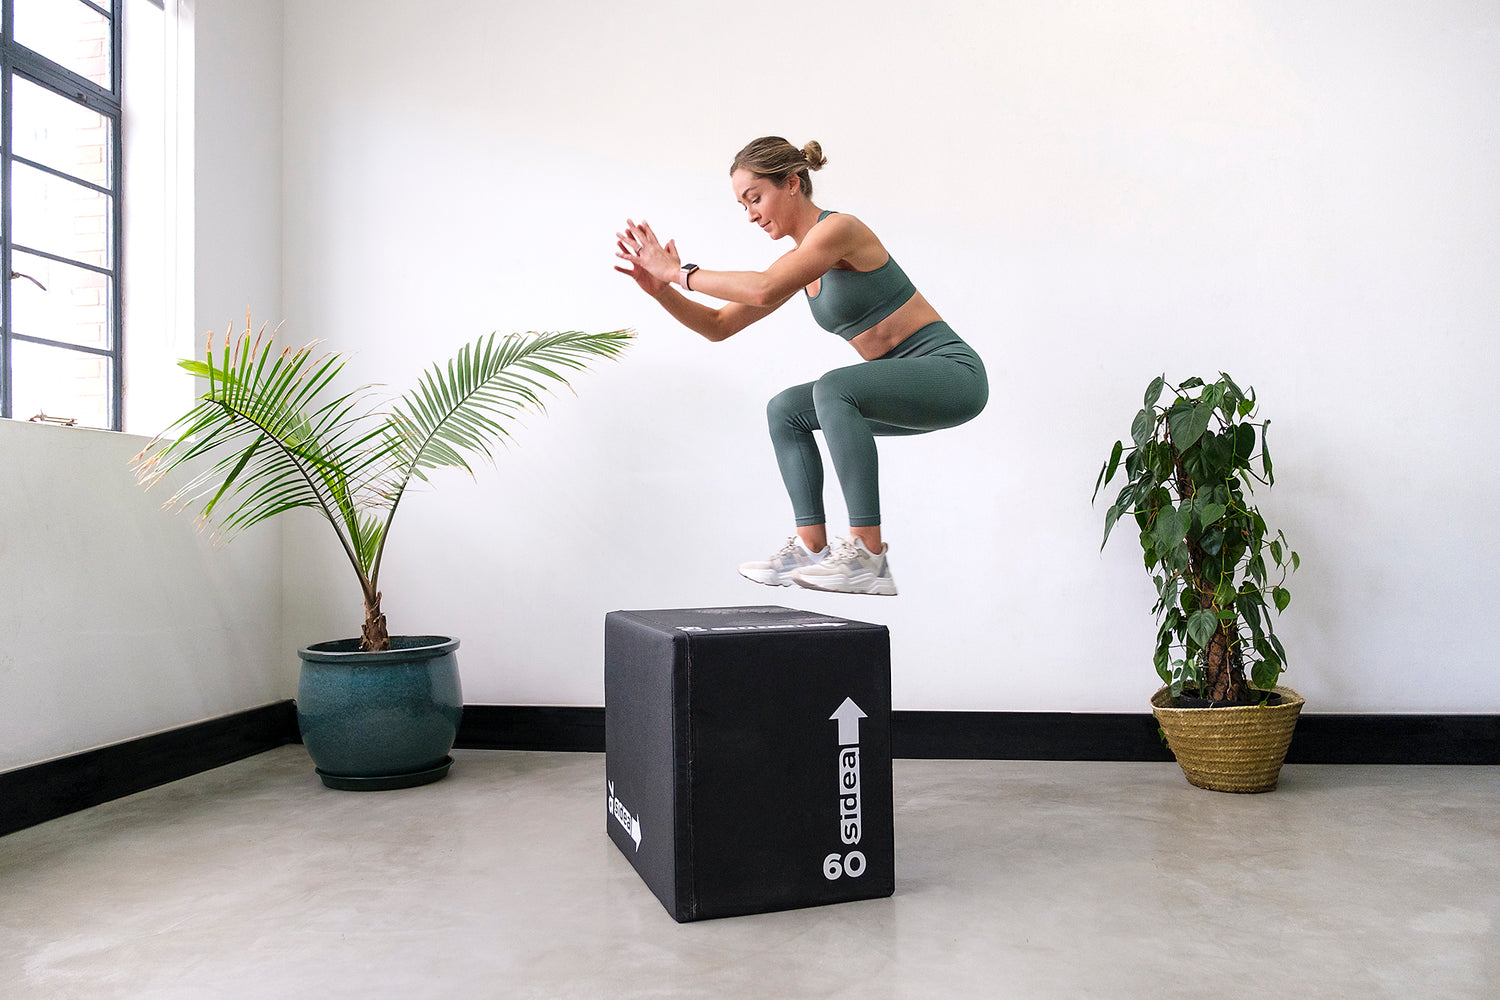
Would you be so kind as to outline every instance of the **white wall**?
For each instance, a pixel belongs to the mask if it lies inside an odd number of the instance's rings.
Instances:
[[[243,328],[247,309],[253,311],[255,325],[275,323],[282,306],[282,237],[281,226],[282,4],[277,0],[189,0],[194,24],[196,113],[194,120],[195,170],[194,326],[201,354],[205,332]]]
[[[282,659],[282,542],[279,526],[262,527],[221,549],[193,530],[192,518],[162,510],[170,490],[143,491],[134,483],[128,460],[147,443],[149,414],[185,411],[192,394],[191,378],[162,379],[138,366],[131,392],[175,400],[132,408],[132,435],[0,421],[0,662],[0,771],[293,697],[296,662]],[[135,277],[155,266],[163,289],[191,289],[191,295],[127,289],[127,351],[158,354],[157,364],[171,370],[170,355],[192,350],[191,327],[184,337],[174,316],[201,329],[224,323],[252,301],[269,316],[280,312],[280,0],[197,0],[183,4],[182,50],[191,57],[196,34],[196,89],[184,106],[196,110],[195,189],[187,175],[182,199],[162,192],[134,199],[132,212],[158,212],[154,250],[134,256]],[[195,124],[190,118],[149,132],[160,164],[177,161],[168,133],[192,147]],[[197,217],[197,239],[169,239]],[[184,86],[193,86],[192,63],[183,68]],[[153,21],[139,30],[162,31]]]
[[[1279,484],[1261,503],[1305,558],[1281,627],[1293,667],[1285,678],[1319,711],[1496,712],[1500,679],[1472,649],[1474,628],[1499,598],[1492,448],[1500,254],[1500,8],[1479,2],[1077,3],[767,0],[751,6],[570,0],[553,4],[303,0],[285,5],[285,336],[357,351],[356,377],[407,387],[419,367],[485,330],[637,327],[641,338],[624,362],[584,376],[477,484],[450,480],[401,511],[384,588],[392,629],[460,635],[468,702],[601,704],[602,616],[613,608],[783,603],[891,625],[898,709],[1142,710],[1152,688],[1150,587],[1127,535],[1099,555],[1103,507],[1088,504],[1095,474],[1153,376],[1229,373],[1257,389],[1272,427]],[[765,555],[791,528],[761,414],[774,391],[855,359],[796,303],[720,347],[700,342],[612,271],[612,235],[625,216],[646,217],[706,268],[764,267],[782,249],[742,223],[725,175],[734,150],[762,133],[820,139],[830,159],[815,200],[869,221],[938,309],[988,360],[993,400],[981,418],[958,430],[881,444],[886,527],[902,596],[889,602],[756,588],[734,575],[736,562]],[[355,633],[359,596],[314,522],[288,527],[291,559],[315,561],[305,582],[289,578],[288,645]]]
[[[270,664],[279,644],[279,539],[269,533],[220,550],[191,530],[188,520],[162,511],[165,494],[138,489],[127,466],[146,439],[100,431],[0,421],[0,449],[8,470],[0,485],[0,650],[0,771],[272,702],[289,696]]]
[[[196,186],[176,213],[196,244],[176,266],[197,340],[253,309],[298,342],[320,336],[357,353],[353,375],[405,388],[418,367],[488,329],[638,327],[641,337],[626,361],[586,375],[475,484],[454,476],[403,509],[384,587],[395,628],[459,634],[469,702],[600,704],[603,614],[612,608],[782,603],[889,623],[894,633],[898,708],[1140,710],[1149,691],[1150,589],[1128,544],[1097,553],[1102,511],[1086,501],[1096,471],[1151,375],[1228,371],[1257,387],[1273,422],[1280,483],[1263,505],[1306,558],[1284,626],[1296,685],[1319,711],[1497,712],[1500,682],[1470,647],[1498,596],[1492,448],[1500,199],[1496,189],[1500,12],[1483,3],[1115,4],[968,3],[921,11],[888,2],[630,7],[587,1],[534,9],[466,0],[443,6],[385,0],[183,0],[195,116],[180,124]],[[133,485],[124,467],[143,439],[5,422],[0,446],[0,770],[293,696],[296,646],[357,629],[359,597],[320,523],[295,517],[216,549]],[[985,415],[957,431],[883,444],[884,495],[902,597],[884,602],[755,588],[732,574],[789,530],[760,412],[772,392],[853,358],[796,304],[722,346],[698,342],[612,271],[611,235],[625,215],[647,216],[707,267],[763,267],[780,249],[740,222],[724,176],[729,156],[750,136],[818,137],[831,157],[817,200],[869,220],[942,313],[988,358],[995,393]],[[164,350],[182,336],[161,301]]]

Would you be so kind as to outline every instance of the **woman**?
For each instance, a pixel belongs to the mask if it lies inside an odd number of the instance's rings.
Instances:
[[[876,436],[917,434],[962,424],[982,411],[988,394],[985,370],[977,354],[948,327],[866,225],[853,216],[822,210],[813,202],[810,174],[827,164],[817,141],[798,149],[781,137],[766,137],[750,143],[734,158],[730,173],[734,193],[750,221],[776,240],[791,237],[795,246],[764,271],[717,271],[683,263],[673,240],[662,243],[647,222],[631,222],[617,237],[617,255],[630,266],[615,266],[655,298],[675,319],[711,341],[723,341],[804,291],[818,324],[849,342],[865,363],[834,370],[814,382],[789,388],[771,400],[767,413],[778,464],[793,506],[796,534],[769,559],[740,565],[741,574],[760,584],[860,594],[897,594],[881,532]],[[823,467],[813,431],[822,429],[846,503],[852,536],[829,547],[823,507]],[[677,293],[673,284],[727,303],[716,309]]]

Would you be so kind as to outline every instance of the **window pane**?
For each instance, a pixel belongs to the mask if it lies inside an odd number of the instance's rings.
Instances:
[[[79,425],[109,429],[110,362],[107,358],[19,341],[12,341],[12,372],[13,416],[24,421],[42,412],[49,417],[74,418]]]
[[[62,97],[17,75],[13,89],[12,147],[16,154],[99,185],[108,186],[110,182],[110,156],[112,145],[108,119],[78,103]]]
[[[109,19],[77,0],[14,0],[14,36],[16,41],[109,90],[113,88],[111,77],[111,32]]]
[[[13,243],[100,267],[112,267],[109,259],[111,206],[109,196],[20,163],[13,163],[12,182]]]
[[[17,252],[12,258],[12,330],[17,334],[102,349],[109,348],[110,315],[113,301],[110,277],[96,272]]]

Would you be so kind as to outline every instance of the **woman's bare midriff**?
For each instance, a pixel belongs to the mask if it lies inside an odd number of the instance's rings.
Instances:
[[[849,342],[864,360],[872,360],[882,357],[923,327],[941,320],[940,316],[918,291],[892,314],[858,335]]]

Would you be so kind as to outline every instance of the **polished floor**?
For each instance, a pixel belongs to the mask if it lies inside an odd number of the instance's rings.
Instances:
[[[1193,789],[1173,764],[953,761],[896,761],[897,895],[888,899],[676,925],[606,837],[602,755],[461,751],[448,779],[423,788],[367,794],[324,790],[301,747],[291,746],[0,839],[0,997],[21,998],[565,998],[1002,998],[1500,997],[1500,768],[1287,766],[1277,792],[1251,797]]]

